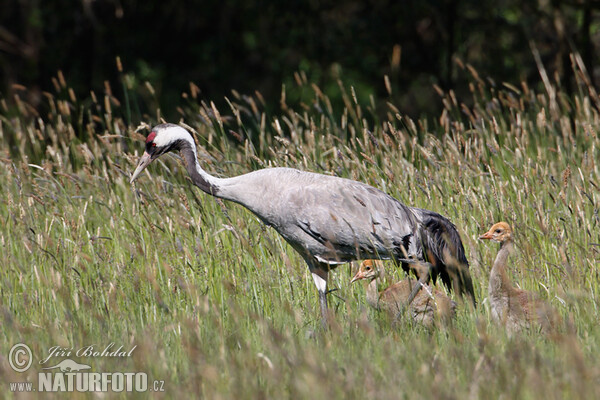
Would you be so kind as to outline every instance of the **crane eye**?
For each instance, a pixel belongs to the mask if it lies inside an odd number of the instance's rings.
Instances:
[[[151,147],[156,147],[156,143],[153,142],[151,145]]]

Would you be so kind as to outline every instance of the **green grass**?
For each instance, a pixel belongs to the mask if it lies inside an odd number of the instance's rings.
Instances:
[[[450,398],[600,398],[600,340],[598,298],[600,173],[598,169],[600,116],[582,79],[578,79],[580,91],[570,98],[559,92],[556,104],[528,87],[492,86],[474,76],[469,107],[458,102],[451,93],[440,93],[445,109],[442,115],[417,122],[400,115],[393,105],[363,104],[344,86],[345,111],[338,116],[317,87],[299,81],[313,96],[313,103],[284,108],[279,115],[266,115],[260,95],[247,99],[233,93],[228,111],[198,101],[195,90],[185,96],[180,109],[183,122],[195,130],[205,168],[216,175],[231,176],[267,166],[287,166],[365,181],[408,204],[438,211],[456,223],[468,252],[479,308],[461,307],[453,325],[430,331],[407,323],[395,326],[367,306],[362,285],[349,285],[353,268],[343,265],[331,274],[333,322],[330,330],[321,331],[316,291],[303,260],[274,232],[241,206],[216,200],[193,188],[177,157],[162,157],[132,187],[127,180],[142,150],[143,137],[126,124],[130,109],[114,98],[95,99],[89,104],[78,103],[63,86],[47,98],[44,114],[19,100],[11,107],[1,104],[0,205],[0,391],[10,397],[8,382],[37,381],[38,363],[53,345],[76,349],[93,344],[101,349],[112,342],[127,349],[137,346],[129,359],[74,358],[99,372],[142,371],[166,383],[163,397],[234,398]],[[547,337],[533,331],[510,337],[491,322],[486,299],[489,271],[497,248],[476,239],[496,221],[507,220],[516,229],[518,250],[511,260],[511,276],[521,287],[536,291],[575,324],[578,333]],[[7,361],[13,343],[27,343],[34,353],[34,366],[24,374],[14,373]],[[160,115],[159,110],[145,121],[152,125]]]

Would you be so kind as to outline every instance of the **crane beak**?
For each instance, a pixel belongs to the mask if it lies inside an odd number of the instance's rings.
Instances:
[[[493,236],[492,237],[492,233],[488,232],[487,233],[480,235],[479,238],[481,240],[491,240]]]
[[[351,284],[354,283],[354,282],[365,278],[363,272],[359,270],[352,279],[351,282]]]
[[[150,154],[148,152],[144,152],[143,156],[141,157],[139,161],[136,169],[132,175],[131,180],[130,178],[130,183],[132,183],[145,168],[152,162],[152,158]]]

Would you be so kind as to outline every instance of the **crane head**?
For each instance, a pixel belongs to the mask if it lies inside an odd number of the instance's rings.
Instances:
[[[500,243],[504,243],[512,238],[512,230],[509,224],[505,222],[498,222],[491,227],[489,231],[479,237],[479,239],[486,240],[491,240]]]
[[[358,271],[352,279],[351,284],[358,280],[367,279],[371,280],[377,278],[379,275],[379,269],[382,263],[380,260],[364,260],[361,264]]]
[[[130,182],[133,182],[144,169],[154,160],[167,152],[179,150],[186,144],[190,144],[191,148],[195,151],[195,144],[191,135],[186,129],[174,124],[161,124],[154,127],[146,139],[145,146],[145,152],[139,161],[136,169],[132,175]]]

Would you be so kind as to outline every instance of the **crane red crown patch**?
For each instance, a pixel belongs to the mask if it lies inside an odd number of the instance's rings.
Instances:
[[[149,143],[153,141],[156,136],[156,132],[152,131],[148,136],[146,139],[146,143]]]

